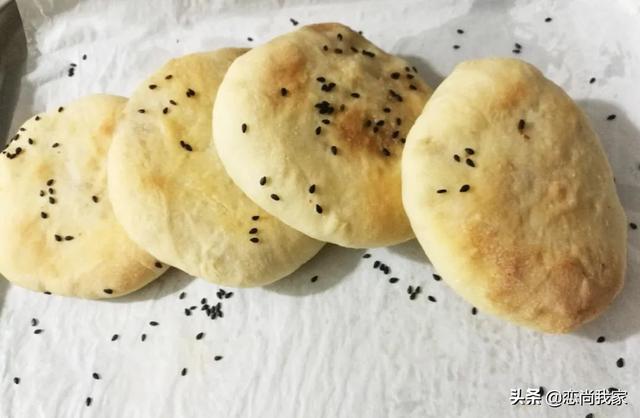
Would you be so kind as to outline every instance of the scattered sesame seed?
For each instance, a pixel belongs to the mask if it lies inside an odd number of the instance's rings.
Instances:
[[[41,214],[40,214],[42,219],[46,219],[48,218],[48,214],[45,212],[41,212]]]
[[[87,397],[85,401],[86,406],[89,407],[92,403],[92,399],[91,397]]]
[[[517,126],[518,130],[521,131],[525,129],[526,121],[522,119],[520,119]]]
[[[459,155],[455,154],[454,154],[453,158],[456,162],[460,162],[461,160]]]
[[[433,279],[436,281],[440,281],[442,279],[440,275],[433,273],[435,274],[432,274]]]
[[[224,358],[222,357],[224,356],[217,355],[214,357],[214,361],[218,361]]]
[[[400,280],[396,277],[391,277],[388,281],[393,284],[394,283],[396,283]]]
[[[34,144],[34,140],[32,138],[28,138],[28,144],[32,145]]]
[[[338,151],[338,148],[337,147],[332,145],[330,149],[331,149],[331,153],[334,155],[337,155]]]
[[[362,52],[362,54],[368,57],[373,58],[375,57],[375,53],[368,51],[363,49]]]
[[[315,193],[316,187],[316,186],[317,185],[313,184],[309,187],[308,192],[312,194]]]
[[[46,295],[50,295],[53,294],[49,291],[44,291],[43,293]]]
[[[466,161],[465,161],[467,165],[471,167],[475,167],[475,164],[473,160],[468,158],[467,157]]]
[[[259,215],[253,215],[251,219],[255,221],[259,220]]]
[[[593,77],[591,79],[590,77],[589,83],[591,84],[595,83],[596,79],[597,78]]]
[[[196,335],[195,339],[196,337],[196,340],[201,340],[204,336],[205,335],[204,332],[200,332]]]
[[[474,155],[475,153],[475,151],[471,148],[465,148],[465,153],[466,151],[467,155]]]
[[[249,231],[249,234],[256,234],[258,231],[258,229],[254,227],[255,228],[251,228]]]
[[[181,371],[181,376],[186,376],[187,372],[187,368],[183,368]]]
[[[517,43],[514,43],[515,48],[519,49],[523,49],[522,48],[521,44],[520,44],[516,42]]]
[[[157,85],[155,84],[151,84],[147,86],[149,87],[148,88],[152,90],[157,88]]]
[[[114,334],[111,338],[111,341],[116,341],[119,337],[119,335],[118,334]]]
[[[92,196],[92,200],[94,203],[98,203],[99,201],[99,200],[98,196],[94,195]]]
[[[459,34],[463,34],[464,32],[464,30],[462,29],[457,29],[457,33]]]
[[[460,45],[456,44],[454,44],[453,47],[453,49],[459,49],[460,47]]]
[[[415,85],[411,84],[410,83],[409,88],[412,90],[417,90],[417,87]]]
[[[247,124],[245,123],[244,122],[241,126],[242,133],[246,133],[248,128]]]
[[[298,21],[292,18],[289,19],[293,26],[297,26],[299,23]]]
[[[38,121],[40,120],[40,116],[35,116],[35,120]]]
[[[285,88],[283,86],[280,90],[281,96],[287,96],[288,92],[289,91]]]
[[[250,238],[250,242],[254,243],[258,243],[259,242],[259,238],[255,237],[251,237],[253,238]]]
[[[54,237],[56,241],[61,242],[63,240],[62,236],[61,236],[57,234],[55,234]]]
[[[375,269],[379,267],[381,263],[380,261],[376,260],[373,265],[374,270]]]
[[[281,200],[280,199],[280,197],[276,194],[271,194],[270,196],[272,200],[277,201]]]
[[[413,286],[409,285],[407,289],[407,293],[409,294],[413,293]]]
[[[162,111],[163,114],[167,114],[169,111],[168,107],[164,107]]]
[[[83,54],[82,59],[82,60],[86,60],[87,59],[87,55],[85,54]]]
[[[546,17],[545,20],[545,22],[551,22],[552,20],[552,18],[550,17]]]
[[[323,208],[318,204],[316,204],[315,209],[318,214],[322,214],[323,212]]]
[[[18,377],[14,377],[13,380],[14,384],[16,384],[16,385],[20,383],[20,378]]]
[[[462,186],[459,191],[462,192],[466,192],[470,190],[470,186],[467,184],[466,184]]]
[[[366,253],[361,257],[366,259],[371,257],[371,254],[367,253]]]
[[[478,311],[476,307],[472,307],[471,312],[472,315],[476,315]]]
[[[360,94],[356,92],[352,92],[354,93],[351,93],[351,97],[355,98],[359,98],[360,96]]]
[[[193,89],[189,88],[188,88],[185,94],[186,94],[187,97],[192,97],[196,95],[196,93]]]
[[[31,326],[37,326],[39,322],[37,318],[32,318],[30,324],[31,322]]]
[[[430,295],[429,294],[428,299],[429,301],[433,302],[437,302],[436,298]]]
[[[382,152],[385,157],[387,157],[391,155],[391,152],[386,148],[382,148]]]
[[[335,48],[334,51],[334,52],[338,54],[342,54],[343,52],[343,50],[339,48]]]
[[[60,106],[58,109],[58,111],[59,113],[64,111],[64,107]]]
[[[66,236],[63,238],[67,241],[73,240],[75,238],[72,236]]]
[[[616,116],[615,114],[612,114],[606,117],[608,118],[605,119],[609,120],[613,120],[617,117]]]
[[[107,288],[108,289],[103,289],[103,292],[107,294],[113,294],[113,289]]]
[[[327,50],[329,49],[327,45],[324,45],[322,49],[325,51],[329,51]]]
[[[596,342],[599,343],[603,343],[605,341],[605,337],[603,336],[601,336],[597,338]]]
[[[330,120],[326,119],[323,119],[321,122],[326,125],[330,124]]]
[[[37,335],[42,333],[44,331],[41,329],[35,329],[33,333]]]
[[[93,379],[98,380],[100,380],[100,375],[97,373],[96,372],[92,373],[92,375]]]
[[[619,358],[616,362],[617,367],[620,368],[624,367],[625,363],[623,358]]]
[[[394,72],[392,73],[391,74],[391,78],[396,80],[400,78],[400,73],[398,72]]]
[[[184,149],[189,152],[193,151],[193,149],[191,145],[182,140],[180,142],[180,146]]]
[[[513,49],[512,52],[515,54],[520,54],[521,50],[517,49]]]
[[[447,191],[447,189],[438,189],[436,192],[436,193],[441,194],[446,193]]]
[[[141,341],[143,342],[145,341],[147,336],[146,335],[144,332],[141,336]]]
[[[315,276],[313,276],[310,280],[312,283],[317,281],[318,277],[316,274]]]
[[[56,142],[57,143],[52,144],[52,148],[56,148],[59,147],[60,144]]]

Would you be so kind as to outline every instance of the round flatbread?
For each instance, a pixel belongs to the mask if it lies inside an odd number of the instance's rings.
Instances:
[[[563,90],[543,76],[535,67],[517,59],[486,59],[461,63],[438,88],[409,133],[403,159],[403,200],[413,228],[425,252],[446,281],[467,300],[479,308],[520,324],[548,332],[566,332],[593,318],[607,307],[622,287],[626,263],[626,219],[616,192],[612,173],[598,139],[584,114]]]
[[[0,272],[13,283],[34,290],[69,296],[89,298],[105,298],[119,296],[136,290],[159,276],[167,268],[132,242],[115,219],[106,191],[106,159],[115,123],[126,102],[126,98],[104,95],[92,95],[32,118],[25,123],[0,156],[0,242]]]
[[[116,215],[133,240],[160,260],[191,274],[215,283],[228,286],[256,286],[268,284],[292,272],[318,252],[323,244],[294,230],[263,211],[241,192],[226,174],[211,144],[211,114],[216,91],[229,65],[246,50],[240,49],[223,49],[213,52],[192,54],[171,60],[138,87],[127,104],[109,155],[109,191]]]
[[[213,116],[214,142],[226,170],[239,187],[260,206],[292,227],[314,238],[348,247],[371,247],[395,244],[413,237],[401,200],[400,161],[406,134],[432,91],[419,77],[416,69],[402,59],[389,55],[346,26],[327,23],[307,26],[277,38],[247,53],[233,63],[219,89]]]

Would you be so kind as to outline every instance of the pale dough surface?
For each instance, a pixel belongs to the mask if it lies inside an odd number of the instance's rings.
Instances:
[[[274,39],[246,53],[232,64],[219,90],[214,111],[214,142],[227,172],[243,191],[260,206],[289,225],[315,238],[348,247],[371,247],[395,244],[414,237],[401,203],[400,161],[406,134],[423,107],[431,92],[412,66],[404,60],[384,52],[359,34],[340,24],[327,23],[307,26]]]
[[[106,159],[116,121],[126,102],[126,98],[104,95],[91,95],[29,119],[20,129],[16,137],[0,156],[0,272],[13,283],[33,290],[86,298],[103,298],[119,296],[136,290],[159,276],[167,268],[131,241],[116,220],[106,190]]]
[[[520,324],[548,332],[566,332],[593,318],[610,304],[623,285],[626,262],[626,218],[617,195],[612,173],[598,138],[584,114],[566,94],[531,65],[516,59],[485,59],[461,63],[437,89],[409,134],[403,160],[403,200],[414,230],[425,252],[446,281],[465,298],[479,308]],[[467,184],[469,191],[460,191]]]
[[[171,60],[153,74],[136,89],[126,106],[109,155],[109,191],[117,216],[133,240],[160,260],[193,275],[227,286],[256,286],[268,284],[292,272],[318,252],[323,244],[294,230],[259,208],[237,188],[228,176],[211,145],[211,114],[216,91],[229,65],[246,49],[222,49],[217,51],[187,55]]]

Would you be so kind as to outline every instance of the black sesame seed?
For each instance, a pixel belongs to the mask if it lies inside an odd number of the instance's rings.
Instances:
[[[159,324],[158,322],[154,321],[150,321],[149,324],[151,326],[158,326]]]
[[[224,356],[217,355],[214,357],[214,361],[218,361],[224,358],[222,357]]]
[[[313,276],[310,280],[312,283],[317,281],[318,277],[316,274],[315,276]]]
[[[417,87],[415,85],[411,84],[410,83],[409,88],[412,90],[417,90]]]
[[[259,180],[259,184],[263,186],[266,184],[267,180],[267,178],[263,176]]]
[[[520,131],[524,130],[526,124],[524,120],[522,119],[520,119],[517,126],[518,130]]]
[[[233,292],[232,292],[228,292],[227,294],[226,292],[225,299],[227,299],[231,298],[234,294]]]
[[[64,111],[64,107],[61,106],[58,108],[58,112],[63,112]]]
[[[184,312],[186,316],[190,316],[191,315],[191,311],[190,310],[185,308]]]
[[[373,265],[374,270],[375,269],[379,267],[381,263],[380,261],[375,261]]]
[[[186,376],[187,372],[187,368],[183,368],[181,371],[181,376]]]
[[[466,162],[467,165],[471,167],[475,167],[475,165],[474,161],[468,158],[467,158],[465,162]]]
[[[100,375],[97,373],[96,372],[92,373],[92,375],[93,379],[98,380],[100,380]]]
[[[246,133],[248,128],[247,124],[245,123],[244,122],[241,126],[241,129],[243,133]]]
[[[20,378],[18,377],[14,377],[13,380],[14,384],[16,384],[16,385],[20,383]]]
[[[254,227],[255,228],[251,228],[249,231],[249,234],[256,234],[258,231],[258,229]]]
[[[436,298],[430,295],[429,294],[428,299],[429,301],[433,302],[437,302]]]
[[[409,294],[413,293],[414,289],[413,290],[413,286],[409,285],[407,289],[407,293]]]
[[[315,209],[318,214],[322,214],[323,213],[323,209],[320,205],[316,204]]]
[[[317,185],[313,184],[309,187],[308,192],[312,194],[315,193],[316,187],[316,186]]]
[[[517,49],[513,49],[512,52],[515,54],[520,54],[521,50]]]
[[[255,221],[259,220],[259,215],[253,215],[251,219]]]
[[[43,293],[46,295],[50,295],[53,294],[49,291],[44,291]]]
[[[322,129],[321,128],[319,125],[317,128],[316,126],[315,133],[317,135],[319,135],[320,134]]]
[[[613,120],[617,117],[616,116],[615,114],[612,114],[606,117],[608,118],[605,119],[609,120]]]
[[[33,333],[37,335],[42,333],[44,331],[41,329],[35,329]]]
[[[285,88],[283,86],[280,90],[281,96],[287,96],[288,92],[289,91]]]
[[[594,418],[594,417],[593,413],[589,413],[584,417],[587,418]]]
[[[517,43],[514,43],[515,48],[519,49],[523,49],[522,48],[521,44],[520,44],[516,42]]]
[[[289,19],[293,26],[297,26],[299,23],[298,21],[292,18]]]
[[[459,34],[463,34],[464,32],[464,30],[462,29],[457,29],[457,33]]]
[[[330,124],[330,120],[326,119],[323,119],[321,122],[326,125]]]
[[[37,121],[39,121],[40,120],[40,116],[36,116],[35,119]]]
[[[368,57],[373,58],[375,57],[375,53],[368,51],[363,49],[362,52],[362,54]]]
[[[394,73],[391,73],[391,78],[396,80],[400,78],[400,73],[396,72],[392,72]]]
[[[382,148],[382,152],[385,157],[387,157],[391,155],[391,152],[386,148]]]
[[[39,322],[38,319],[34,318],[32,318],[31,321],[31,326],[37,326]]]
[[[471,148],[465,148],[465,153],[466,151],[467,155],[474,155],[475,153],[475,151]]]
[[[366,259],[371,257],[371,254],[367,253],[366,253],[361,257]]]
[[[138,113],[141,113],[142,114],[146,112],[146,110],[141,108],[142,109],[138,109]]]
[[[41,212],[40,216],[41,216],[42,219],[44,219],[48,218],[48,214],[45,212]]]
[[[634,230],[636,230],[638,228],[637,224],[636,224],[632,222],[630,224],[629,222],[629,227]]]
[[[106,288],[108,289],[103,289],[103,292],[107,294],[113,294],[113,289]]]
[[[417,293],[411,293],[410,296],[410,300],[415,300],[417,296]]]
[[[440,281],[442,279],[440,275],[433,273],[435,274],[432,274],[433,279],[436,281]]]
[[[51,188],[48,189],[49,194],[55,194],[55,189]]]
[[[72,236],[66,236],[63,238],[67,241],[73,240],[75,238]]]
[[[146,335],[144,332],[141,336],[141,341],[143,342],[145,341],[147,336]]]
[[[593,77],[591,79],[590,77],[589,83],[591,84],[595,83],[596,79],[597,78]]]
[[[174,77],[170,74],[165,76],[165,80],[173,79],[171,78]]]
[[[205,335],[204,332],[201,332],[196,335],[196,340],[201,340],[204,336]]]
[[[352,52],[357,53],[359,52],[358,49],[352,46],[350,48]]]
[[[87,59],[87,55],[85,54],[83,54],[82,59],[82,60],[86,60]]]
[[[460,45],[454,44],[453,47],[453,49],[459,49],[460,47]]]
[[[193,149],[191,145],[182,140],[180,142],[180,146],[184,149],[189,152],[193,151]]]
[[[327,80],[322,76],[320,76],[315,79],[319,82],[323,83]]]
[[[359,98],[360,96],[360,94],[356,92],[352,92],[354,93],[351,93],[351,97],[355,98]]]
[[[157,85],[155,84],[151,84],[147,86],[149,87],[148,88],[152,90],[157,88]]]
[[[164,107],[162,111],[163,114],[167,114],[169,110],[168,107]]]
[[[335,48],[334,51],[334,52],[338,54],[342,54],[343,52],[343,50],[339,48]]]
[[[63,239],[63,237],[57,234],[55,234],[54,237],[56,241],[61,242]]]
[[[32,145],[34,144],[34,140],[32,138],[28,138],[28,142],[31,146]]]
[[[327,45],[324,45],[322,49],[325,51],[329,51],[327,50],[329,49]]]
[[[460,162],[461,160],[459,155],[455,154],[454,154],[453,158],[456,162]]]
[[[605,337],[603,336],[601,336],[597,338],[596,342],[599,343],[603,343],[605,341]]]
[[[177,104],[177,102],[172,99],[169,100],[170,104],[176,106]]]
[[[459,191],[462,192],[466,192],[470,190],[470,186],[467,184],[466,184],[462,186]]]
[[[196,95],[196,93],[193,89],[189,88],[190,89],[187,89],[186,93],[185,93],[187,97],[192,97]]]
[[[86,406],[88,407],[90,406],[92,402],[92,398],[91,397],[87,397],[85,401]]]
[[[253,243],[257,243],[259,242],[259,238],[255,237],[251,237],[249,241]]]
[[[619,358],[616,362],[617,367],[620,368],[624,367],[625,363],[623,358]]]
[[[447,191],[447,189],[438,189],[436,192],[436,193],[441,194],[446,193]]]
[[[277,201],[281,200],[280,199],[280,197],[276,194],[271,194],[270,196],[272,200]]]
[[[396,118],[396,125],[400,126],[402,123],[402,119],[400,118]]]
[[[111,341],[116,341],[119,337],[119,335],[118,334],[114,334],[111,338]]]
[[[476,307],[472,307],[471,312],[472,315],[476,315],[478,311]]]
[[[94,195],[92,196],[92,200],[94,203],[98,203],[99,201],[99,200],[98,196]]]
[[[393,284],[394,283],[396,283],[400,280],[396,277],[391,277],[388,281]]]
[[[398,138],[398,137],[400,133],[398,130],[394,131],[392,134],[392,138],[394,139]]]
[[[415,76],[412,74],[406,74],[406,78],[409,79],[413,79]]]
[[[52,148],[56,148],[59,147],[60,144],[56,142],[57,143],[52,144]]]
[[[545,17],[545,22],[551,22],[552,20],[552,18],[551,17],[547,17],[546,19]]]
[[[333,155],[337,155],[338,151],[338,148],[335,146],[331,146],[331,152]]]

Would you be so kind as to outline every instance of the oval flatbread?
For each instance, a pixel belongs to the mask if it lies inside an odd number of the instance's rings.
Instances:
[[[226,174],[211,144],[211,114],[216,91],[229,65],[246,50],[240,49],[222,49],[214,52],[192,54],[171,60],[138,87],[127,104],[109,155],[109,190],[116,215],[134,241],[162,261],[212,282],[229,286],[256,286],[268,284],[292,272],[318,252],[323,244],[290,228],[262,210],[241,192]]]
[[[136,290],[162,274],[167,268],[132,242],[115,219],[106,190],[106,158],[116,121],[126,102],[125,98],[94,94],[28,120],[0,156],[0,247],[0,272],[13,283],[34,290],[87,298],[103,298],[119,296]]]
[[[386,53],[346,26],[332,23],[307,26],[277,38],[245,54],[233,63],[219,89],[213,116],[214,142],[226,170],[239,187],[260,206],[289,225],[314,238],[348,247],[367,247],[391,245],[414,237],[401,204],[400,158],[406,134],[423,107],[432,90],[418,76],[417,70],[404,60]]]
[[[461,63],[437,89],[409,134],[403,160],[403,201],[414,230],[425,252],[447,282],[466,299],[480,309],[520,324],[548,332],[566,332],[593,318],[607,307],[622,287],[626,263],[626,220],[616,192],[612,173],[598,139],[584,114],[566,94],[531,65],[516,59],[486,59]]]

